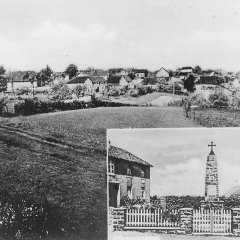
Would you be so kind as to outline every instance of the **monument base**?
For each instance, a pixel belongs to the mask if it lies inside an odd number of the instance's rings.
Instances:
[[[201,204],[201,208],[211,208],[209,209],[216,208],[220,209],[224,208],[224,201],[222,201],[218,199],[213,199],[215,200],[204,200],[200,202]]]

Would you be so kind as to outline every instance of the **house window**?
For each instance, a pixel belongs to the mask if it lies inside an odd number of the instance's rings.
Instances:
[[[144,178],[145,177],[145,173],[143,169],[141,169],[141,178]]]
[[[141,196],[144,200],[145,198],[145,187],[141,187]]]
[[[132,174],[131,169],[128,165],[127,171],[127,175],[131,176]]]
[[[109,163],[109,173],[114,173],[115,171],[115,169],[114,164],[112,160],[110,160]]]

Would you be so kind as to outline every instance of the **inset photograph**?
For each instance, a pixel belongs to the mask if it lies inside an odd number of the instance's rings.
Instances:
[[[209,129],[201,128],[180,129],[111,129],[107,131],[108,150],[108,239],[169,239],[173,238],[180,239],[203,239],[208,235],[212,235],[211,239],[227,239],[240,234],[240,163],[239,159],[240,153],[240,129],[235,128],[213,128]]]

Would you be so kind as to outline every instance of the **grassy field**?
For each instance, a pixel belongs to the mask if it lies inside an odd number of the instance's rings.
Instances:
[[[126,94],[126,95],[121,96],[117,97],[110,97],[110,100],[116,102],[132,104],[137,105],[147,105],[154,100],[155,100],[162,96],[172,96],[172,94],[163,93],[159,92],[152,92],[154,93],[149,93],[145,95],[143,95],[136,97],[131,97],[131,96]]]
[[[196,110],[195,113],[192,111],[191,115],[191,119],[195,121],[196,123],[206,127],[239,127],[240,125],[240,112],[239,110],[223,109],[216,109],[211,108],[207,109],[201,110]]]
[[[188,119],[183,116],[182,108],[169,108],[147,107],[119,107],[117,108],[108,108],[86,109],[79,110],[44,114],[35,115],[23,117],[17,117],[3,120],[7,125],[30,131],[46,137],[53,136],[62,140],[71,141],[80,146],[91,147],[97,149],[106,149],[106,129],[111,128],[138,128],[183,127],[195,127],[199,125]]]
[[[114,231],[116,232],[109,233],[109,235],[108,240],[156,240],[225,240],[234,239],[233,237],[227,236],[210,236],[190,235],[184,235],[170,234],[166,234],[151,232],[147,232],[127,231]]]
[[[106,223],[107,212],[106,207],[106,162],[104,153],[96,150],[88,151],[83,149],[82,152],[69,148],[64,148],[39,142],[6,130],[0,129],[0,175],[1,179],[0,188],[2,193],[4,189],[10,194],[20,193],[25,193],[30,197],[37,199],[45,196],[51,204],[59,206],[66,212],[70,208],[78,217],[78,221],[82,222],[80,238],[83,239],[100,239],[105,239],[107,226]]]

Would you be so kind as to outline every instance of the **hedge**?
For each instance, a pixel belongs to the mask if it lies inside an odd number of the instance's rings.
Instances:
[[[62,111],[73,110],[89,108],[104,107],[114,107],[129,106],[133,106],[135,105],[119,103],[115,102],[103,101],[96,99],[94,99],[90,102],[86,102],[82,101],[74,100],[71,102],[65,102],[61,100],[57,100],[53,101],[49,100],[46,101],[35,98],[31,99],[26,99],[22,101],[17,102],[14,107],[15,113],[17,115],[32,115],[41,113],[45,113],[58,111]]]

